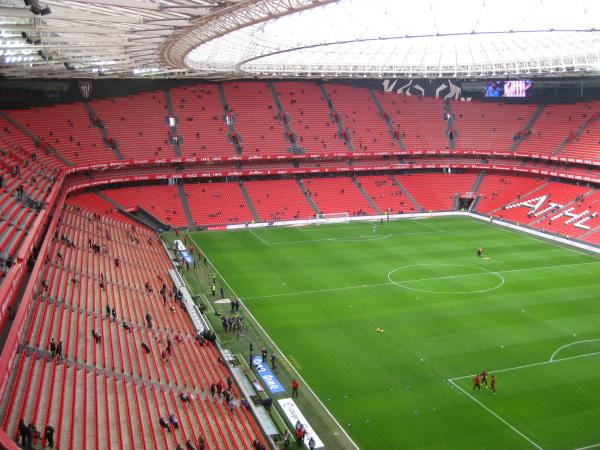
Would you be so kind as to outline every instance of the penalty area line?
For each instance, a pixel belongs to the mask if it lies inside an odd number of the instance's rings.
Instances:
[[[272,244],[264,239],[253,230],[250,230],[250,233],[254,235],[254,236],[265,244],[265,245],[269,246],[273,245]]]
[[[586,450],[600,447],[600,443],[596,443],[596,444],[589,445],[584,447],[581,447],[573,450]]]
[[[499,373],[512,371],[526,368],[544,365],[557,363],[565,361],[583,358],[593,356],[600,355],[600,351],[594,352],[562,358],[556,359],[552,359],[545,361],[517,366],[503,369],[493,370],[488,371],[489,374],[495,373]],[[461,380],[467,378],[474,377],[475,373],[463,376],[449,378],[448,381],[452,382],[457,380]]]
[[[507,426],[516,433],[522,437],[539,450],[543,450],[543,448],[511,424],[477,399],[467,391],[458,385],[451,379],[447,380],[468,397],[491,414],[492,415]]]

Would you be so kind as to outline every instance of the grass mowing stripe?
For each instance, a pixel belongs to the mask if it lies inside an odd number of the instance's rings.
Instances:
[[[319,234],[291,227],[253,230],[268,243],[288,242],[306,238],[330,238],[303,242],[307,245],[267,245],[247,230],[233,233],[195,233],[194,240],[247,302],[243,303],[285,355],[297,370],[362,450],[411,448],[418,449],[474,450],[484,448],[529,448],[532,444],[473,402],[465,402],[448,388],[447,375],[473,372],[482,368],[499,367],[509,368],[551,357],[556,350],[575,339],[592,340],[598,337],[597,324],[600,319],[600,302],[596,301],[600,271],[597,257],[543,240],[466,218],[431,218],[427,224],[445,230],[445,234],[428,229],[421,221],[403,220],[381,224],[373,236],[395,233],[403,237],[369,241],[356,235],[370,235],[370,226],[321,228]],[[499,372],[501,391],[497,396],[474,396],[541,447],[566,450],[600,441],[594,420],[600,412],[600,387],[594,382],[600,361],[594,356],[579,356],[599,349],[596,343],[567,346],[553,357],[573,363],[544,362],[530,369]],[[389,287],[386,277],[391,268],[417,264],[424,266],[405,270],[393,277],[415,280],[410,286],[453,291],[449,294],[424,293]],[[491,283],[490,275],[478,276],[483,268],[506,275],[506,284],[500,289],[474,295],[455,291],[485,288]],[[339,427],[314,408],[306,417],[321,424],[331,438]],[[481,260],[474,255],[477,247],[483,247],[491,260]],[[469,392],[469,379],[460,379],[454,382]],[[329,443],[335,450],[351,448],[349,443],[344,446]]]

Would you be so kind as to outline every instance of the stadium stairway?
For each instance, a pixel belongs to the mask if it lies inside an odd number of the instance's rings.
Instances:
[[[95,122],[91,119],[97,119],[98,117],[92,107],[90,103],[86,100],[83,101],[84,106],[88,112],[88,117],[92,126],[98,128],[102,136],[102,140],[104,144],[108,149],[112,151],[118,160],[123,160],[124,158],[117,145],[113,146],[108,145],[109,137],[104,126],[97,126]]]
[[[185,192],[182,180],[178,180],[178,190],[181,201],[188,225],[192,229],[195,225],[193,217],[190,206],[188,201],[186,192]]]
[[[239,135],[238,134],[235,127],[235,119],[233,115],[231,120],[226,121],[229,130],[228,137],[229,142],[233,145],[237,154],[242,154],[242,149],[241,144],[242,140],[240,139],[237,143],[233,141],[233,136]],[[223,84],[218,84],[217,87],[220,99],[223,109],[222,114],[224,118],[228,113],[230,109],[226,96]]]
[[[256,222],[261,222],[261,219],[254,205],[244,184],[242,180],[239,183],[240,189],[248,207],[253,217]]]
[[[174,118],[175,122],[171,129],[171,141],[174,147],[176,157],[181,157],[180,136],[177,129],[177,125],[178,119],[175,114],[172,102],[171,93],[167,90],[163,91],[165,102],[169,116],[170,117]]]
[[[425,212],[424,208],[420,205],[410,193],[400,182],[394,175],[391,175],[390,178],[402,191],[406,196],[412,203],[419,212]]]
[[[351,139],[343,139],[343,135],[345,130],[341,119],[341,115],[337,113],[327,90],[323,83],[319,83],[319,88],[325,100],[329,107],[331,118],[332,116],[333,121],[337,124],[338,132],[340,139],[344,140],[347,147],[350,151],[354,151],[354,148],[351,142]]]
[[[379,207],[377,205],[374,201],[368,194],[365,190],[362,185],[357,179],[354,175],[351,177],[353,182],[366,199],[370,205],[377,213],[378,214],[383,214]]]
[[[297,145],[297,143],[292,140],[288,137],[296,135],[290,125],[288,120],[283,118],[288,116],[282,105],[274,85],[272,82],[268,82],[268,86],[279,114],[281,118],[280,120],[285,130],[286,136],[289,141],[290,139],[290,149],[291,153],[296,154],[301,154],[305,153],[304,149]]]
[[[471,189],[471,192],[477,193],[485,176],[485,171],[482,171],[477,177]]]
[[[395,135],[395,125],[391,116],[387,114],[378,98],[372,89],[369,89],[369,94],[373,100],[382,119],[386,122],[390,135],[390,137],[398,142],[398,144],[402,150],[406,150],[402,137],[401,133],[397,132]]]
[[[587,237],[600,231],[600,225],[596,226],[598,227],[591,228],[593,229],[587,231],[579,236],[578,237],[579,240],[586,240]]]
[[[299,187],[303,193],[314,212],[315,214],[319,214],[321,213],[319,209],[313,200],[311,196],[308,191],[304,185],[303,181],[299,178],[297,178],[296,181]]]
[[[449,99],[445,99],[444,104],[444,112],[447,116],[446,120],[447,124],[446,132],[446,136],[448,140],[448,149],[456,149],[456,141],[457,131],[454,127],[454,115],[452,111],[452,103]]]
[[[544,106],[543,104],[539,104],[536,109],[532,116],[530,118],[525,127],[526,132],[527,131],[531,131],[533,126],[535,123],[537,119],[541,114],[543,110]],[[521,142],[521,140],[514,140],[510,147],[510,151],[515,151]]]
[[[563,153],[563,151],[568,145],[573,143],[577,143],[581,137],[584,131],[590,127],[596,119],[594,120],[584,120],[577,130],[574,139],[566,138],[564,144],[556,150],[553,154],[556,155]]]

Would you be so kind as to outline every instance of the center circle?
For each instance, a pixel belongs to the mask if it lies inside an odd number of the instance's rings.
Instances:
[[[504,286],[505,280],[500,274],[481,267],[467,265],[455,264],[432,263],[430,264],[417,264],[398,267],[390,271],[387,275],[388,280],[399,287],[413,291],[438,294],[467,294],[488,292]],[[457,285],[452,282],[459,280],[465,281]],[[465,288],[465,284],[473,286]]]

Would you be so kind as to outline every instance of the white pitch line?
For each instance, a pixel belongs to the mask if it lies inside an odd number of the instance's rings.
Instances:
[[[416,223],[420,225],[422,225],[428,228],[435,230],[439,232],[445,232],[445,230],[438,228],[423,221],[427,219],[416,219],[415,222]]]
[[[344,435],[356,450],[360,450],[358,446],[341,425],[335,417],[318,396],[302,376],[291,363],[285,354],[277,345],[266,331],[245,305],[244,301],[240,301],[243,307],[255,323],[260,329],[280,355],[287,363],[291,369],[295,372],[298,378],[311,393],[316,400],[333,421],[337,425]],[[241,299],[211,261],[207,255],[207,259],[217,274],[229,288],[230,290],[236,297]],[[194,239],[191,234],[190,237],[197,249],[201,249],[200,248]]]
[[[584,343],[596,342],[600,341],[600,339],[590,339],[586,340],[582,340],[569,343],[564,345],[560,347],[551,355],[550,360],[551,361],[553,361],[557,353],[564,349],[577,344]]]
[[[600,443],[596,443],[598,444],[593,444],[588,446],[582,447],[573,450],[586,450],[594,448],[596,448],[600,447]]]
[[[354,236],[331,238],[316,239],[306,240],[288,241],[276,242],[271,243],[271,245],[277,245],[300,244],[319,242],[324,242],[328,241],[333,242],[345,242],[349,241],[356,242],[360,242],[361,238],[365,242],[381,240],[383,238],[376,234],[377,235],[358,236]],[[424,232],[396,233],[384,234],[385,239],[395,236],[425,235],[430,234],[436,234],[440,231],[426,231]]]
[[[313,294],[317,293],[339,291],[355,289],[363,288],[381,286],[392,285],[395,283],[388,282],[383,283],[364,284],[352,286],[331,288],[320,289],[316,290],[304,291],[300,291],[285,293],[274,294],[262,296],[248,297],[244,297],[245,300],[249,300],[270,298],[277,297],[298,295],[309,294]]]
[[[270,243],[261,237],[261,236],[254,232],[254,230],[250,230],[251,235],[252,234],[266,245],[269,246],[271,246],[271,243]]]
[[[466,274],[446,276],[437,277],[402,280],[401,283],[406,283],[424,281],[445,280],[443,279],[459,278],[478,275],[484,275],[489,273],[494,274],[500,274],[527,271],[575,266],[590,264],[600,264],[600,261],[593,261],[593,262],[562,265],[548,266],[527,268],[515,269],[511,269],[504,271],[495,271]],[[300,291],[265,295],[263,296],[245,297],[246,300],[250,300],[308,294],[348,290],[361,288],[382,286],[389,285],[395,285],[401,288],[406,288],[398,284],[399,282],[393,282],[389,282],[357,285],[351,286],[328,288],[306,291]]]
[[[515,370],[544,365],[549,364],[553,364],[565,361],[593,356],[600,355],[600,351],[594,352],[562,358],[554,360],[550,360],[534,363],[517,366],[503,369],[493,370],[488,371],[488,373],[498,373],[507,372]],[[450,381],[459,380],[475,376],[475,374],[470,374],[465,376],[455,377],[447,380]]]
[[[318,232],[329,231],[333,229],[364,229],[368,228],[368,226],[367,225],[363,226],[341,226],[338,228],[337,225],[331,226],[318,226],[314,228],[304,229],[301,227],[296,228],[300,231],[305,232]]]
[[[449,382],[461,391],[471,399],[511,429],[522,437],[539,450],[543,450],[543,448],[535,442],[520,431],[515,427],[492,410],[478,400],[466,390],[459,386],[450,379]]]

